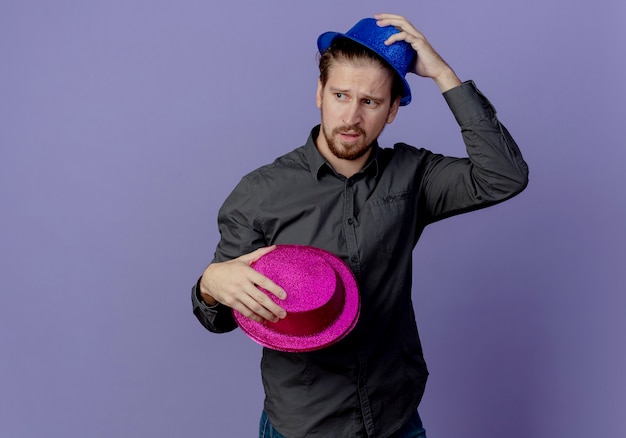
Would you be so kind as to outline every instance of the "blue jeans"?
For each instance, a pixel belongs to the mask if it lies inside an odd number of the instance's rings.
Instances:
[[[417,410],[408,423],[404,425],[401,429],[392,435],[392,438],[426,438],[425,430],[422,426],[422,423]],[[260,421],[259,438],[286,438],[275,430],[271,424],[264,410]]]

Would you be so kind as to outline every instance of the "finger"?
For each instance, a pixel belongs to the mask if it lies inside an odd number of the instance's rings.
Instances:
[[[395,14],[389,13],[377,13],[373,15],[375,19],[380,20],[392,19],[396,20],[403,19],[401,20],[406,20],[403,16]]]
[[[385,45],[390,45],[396,42],[401,41],[405,41],[410,44],[414,41],[415,37],[411,38],[411,36],[405,32],[403,31],[393,34],[385,41]]]
[[[233,293],[224,295],[220,301],[227,306],[232,308],[247,317],[258,322],[270,321],[275,322],[286,316],[286,311],[275,303],[264,293],[251,283],[248,287],[244,287]]]
[[[269,321],[275,322],[282,318],[286,317],[286,311],[265,294],[256,287],[252,287],[252,290],[247,291],[241,298],[241,301],[253,314]]]
[[[403,29],[415,29],[413,25],[405,18],[401,16],[390,14],[382,14],[374,16],[377,21],[378,26],[383,27],[388,26],[392,26]]]
[[[270,312],[258,306],[258,303],[251,301],[243,300],[232,307],[247,318],[259,323],[263,323],[266,321],[274,322],[278,321],[278,318]]]
[[[269,292],[274,293],[278,298],[282,299],[286,298],[286,294],[284,290],[267,278],[259,274],[261,283],[268,284],[268,283],[272,285],[267,287],[258,283],[253,284],[251,291],[250,289],[245,292],[266,309],[270,311],[274,315],[281,319],[286,316],[286,311],[272,300],[266,293],[259,289],[259,287]],[[277,292],[272,292],[269,288],[276,291]]]
[[[422,48],[422,44],[425,40],[416,35],[413,35],[403,31],[390,35],[390,37],[383,43],[388,46],[393,44],[399,41],[403,41],[412,46],[415,51]]]
[[[423,35],[407,20],[403,17],[389,14],[383,14],[374,16],[377,18],[377,25],[380,27],[392,26],[399,30],[404,32],[415,37],[419,37]]]
[[[278,298],[284,300],[287,295],[285,290],[270,279],[262,274],[256,271],[252,270],[250,274],[249,280],[254,284],[262,288],[276,296]]]

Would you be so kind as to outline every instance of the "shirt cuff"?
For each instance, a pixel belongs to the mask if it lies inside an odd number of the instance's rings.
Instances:
[[[492,118],[496,113],[495,109],[485,96],[478,90],[474,82],[470,80],[465,82],[459,86],[446,91],[443,95],[455,118],[458,124],[462,127],[487,118]]]
[[[220,303],[213,306],[210,306],[205,303],[200,296],[200,289],[199,285],[200,279],[193,287],[191,296],[194,314],[205,328],[212,332],[218,333],[222,333],[230,331],[236,328],[237,326],[232,314],[232,310],[228,307]]]

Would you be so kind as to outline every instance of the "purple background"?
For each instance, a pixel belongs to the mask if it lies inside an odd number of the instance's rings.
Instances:
[[[244,173],[303,143],[319,117],[314,98],[316,79],[315,39],[325,30],[346,31],[357,19],[383,10],[407,15],[463,78],[476,80],[519,143],[531,168],[531,182],[524,194],[504,204],[429,226],[415,253],[415,306],[431,377],[420,412],[431,437],[626,437],[626,356],[624,344],[626,300],[626,197],[624,189],[624,135],[626,4],[620,0],[440,1],[436,2],[292,1],[34,1],[2,0],[0,8],[0,433],[4,437],[90,437],[255,436],[263,397],[258,370],[260,348],[239,331],[220,336],[207,334],[191,314],[189,290],[212,256],[217,240],[216,211]],[[383,134],[383,144],[404,141],[452,155],[464,154],[457,126],[432,81],[411,77],[414,101]]]

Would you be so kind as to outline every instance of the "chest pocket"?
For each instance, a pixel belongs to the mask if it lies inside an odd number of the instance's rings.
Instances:
[[[396,251],[398,245],[411,245],[413,240],[413,203],[408,191],[389,195],[371,200],[369,204],[369,209],[373,219],[374,229],[372,232],[376,237],[379,250],[389,255],[393,255]]]

